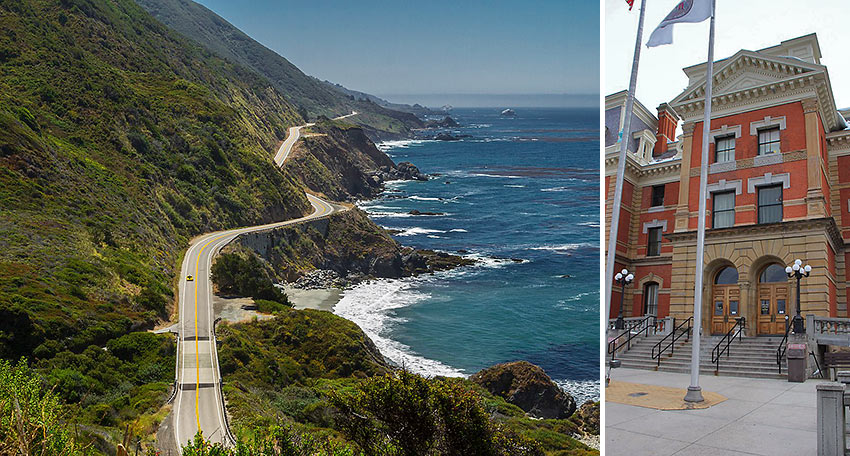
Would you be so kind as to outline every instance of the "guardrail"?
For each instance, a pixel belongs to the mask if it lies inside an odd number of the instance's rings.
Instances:
[[[631,343],[633,339],[642,335],[647,336],[652,332],[654,335],[656,326],[655,321],[657,317],[650,315],[633,322],[630,328],[627,324],[627,329],[622,333],[608,342],[608,354],[612,354],[612,360],[616,355],[617,351],[625,346],[628,351],[631,347]]]
[[[776,361],[778,369],[778,373],[781,375],[782,371],[781,366],[781,362],[786,353],[788,336],[789,334],[791,325],[790,324],[789,316],[785,314],[786,329],[777,349],[776,356]]]
[[[217,341],[216,330],[217,324],[222,320],[221,316],[213,320],[212,336],[211,338],[216,357],[215,355],[216,363],[216,370],[218,377],[218,381],[219,397],[221,402],[222,412],[224,416],[225,426],[224,432],[231,445],[235,445],[237,441],[233,434],[232,434],[224,397],[223,384],[223,380],[221,376],[217,353]]]
[[[686,341],[689,341],[690,334],[693,328],[693,317],[689,317],[677,326],[675,322],[675,317],[672,321],[672,331],[653,346],[651,353],[652,359],[657,360],[657,367],[660,367],[661,355],[666,352],[669,347],[671,356],[674,354],[675,344],[683,335],[687,337]],[[686,329],[682,331],[680,330],[686,325],[688,325]]]
[[[178,329],[174,334],[176,338],[176,344],[175,367],[175,378],[172,386],[172,390],[166,402],[168,404],[172,403],[175,399],[177,395],[179,388],[179,371],[180,349],[181,342],[180,341],[180,333]]]
[[[712,350],[712,363],[715,364],[715,375],[717,375],[719,371],[719,363],[722,356],[725,352],[729,357],[730,353],[730,346],[735,337],[738,337],[740,342],[742,338],[742,334],[745,327],[746,320],[745,317],[738,317],[735,324],[721,339]]]

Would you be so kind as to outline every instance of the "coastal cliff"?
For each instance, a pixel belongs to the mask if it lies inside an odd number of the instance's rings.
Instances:
[[[257,254],[269,264],[271,273],[280,281],[293,282],[313,270],[332,270],[348,283],[353,283],[372,278],[397,278],[473,264],[472,260],[453,255],[404,247],[394,241],[384,229],[376,225],[359,209],[353,208],[324,219],[240,236],[222,251],[228,253],[248,250]]]

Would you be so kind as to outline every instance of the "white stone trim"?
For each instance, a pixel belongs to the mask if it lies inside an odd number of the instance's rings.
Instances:
[[[754,157],[753,161],[753,165],[756,167],[783,163],[781,152],[777,153],[773,153],[764,155],[758,155]]]
[[[737,139],[741,138],[741,125],[733,125],[735,126],[722,125],[720,129],[713,130],[709,131],[710,143],[715,143],[715,137],[724,137],[729,136],[734,133],[734,137]]]
[[[751,122],[750,125],[750,135],[755,137],[758,133],[758,130],[778,125],[780,130],[786,130],[786,120],[785,116],[776,117],[766,116],[763,120]]]
[[[657,219],[655,219],[650,222],[644,222],[642,229],[642,233],[644,234],[648,233],[648,228],[654,228],[659,227],[662,229],[662,233],[667,231],[667,227],[668,223],[667,220],[660,221]]]
[[[850,199],[847,200],[848,204],[848,212],[850,212]]]
[[[755,193],[756,187],[781,183],[784,190],[790,188],[790,173],[773,174],[769,172],[759,177],[753,177],[748,179],[748,193]]]
[[[729,162],[711,163],[709,166],[709,174],[713,174],[732,171],[737,170],[736,161],[727,161]]]
[[[662,205],[663,206],[655,206],[651,207],[646,211],[647,213],[662,212],[668,209],[666,207]]]
[[[707,198],[710,198],[712,193],[714,193],[729,190],[735,190],[735,195],[740,195],[742,192],[742,180],[739,179],[737,180],[728,181],[722,178],[719,182],[707,185]]]

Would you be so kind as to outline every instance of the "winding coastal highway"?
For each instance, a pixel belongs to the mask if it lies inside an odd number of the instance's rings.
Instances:
[[[212,299],[213,293],[210,273],[213,259],[223,247],[240,235],[308,221],[346,210],[344,206],[336,205],[309,194],[305,194],[314,209],[311,214],[300,218],[263,225],[216,232],[200,236],[192,241],[183,261],[179,279],[179,321],[177,325],[178,341],[176,368],[176,392],[173,411],[173,430],[178,450],[182,455],[182,445],[193,439],[198,430],[202,431],[205,440],[230,445],[234,443],[228,429],[221,387],[221,379],[213,327],[214,320]],[[300,129],[314,124],[290,127],[288,136],[275,155],[274,162],[281,167],[300,136]],[[357,114],[353,113],[335,119],[341,119]]]

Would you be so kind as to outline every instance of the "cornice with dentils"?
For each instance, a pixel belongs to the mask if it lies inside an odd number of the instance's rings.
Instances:
[[[832,131],[844,128],[844,123],[836,109],[826,66],[786,58],[762,55],[755,52],[742,50],[720,64],[714,75],[714,84],[719,86],[727,79],[741,73],[742,69],[747,68],[751,71],[767,71],[780,75],[787,75],[782,79],[759,85],[712,96],[712,105],[718,115],[726,111],[746,111],[748,106],[758,104],[777,105],[813,96],[818,99],[818,110],[828,129]],[[697,121],[704,112],[705,76],[681,92],[670,104],[685,120]]]

